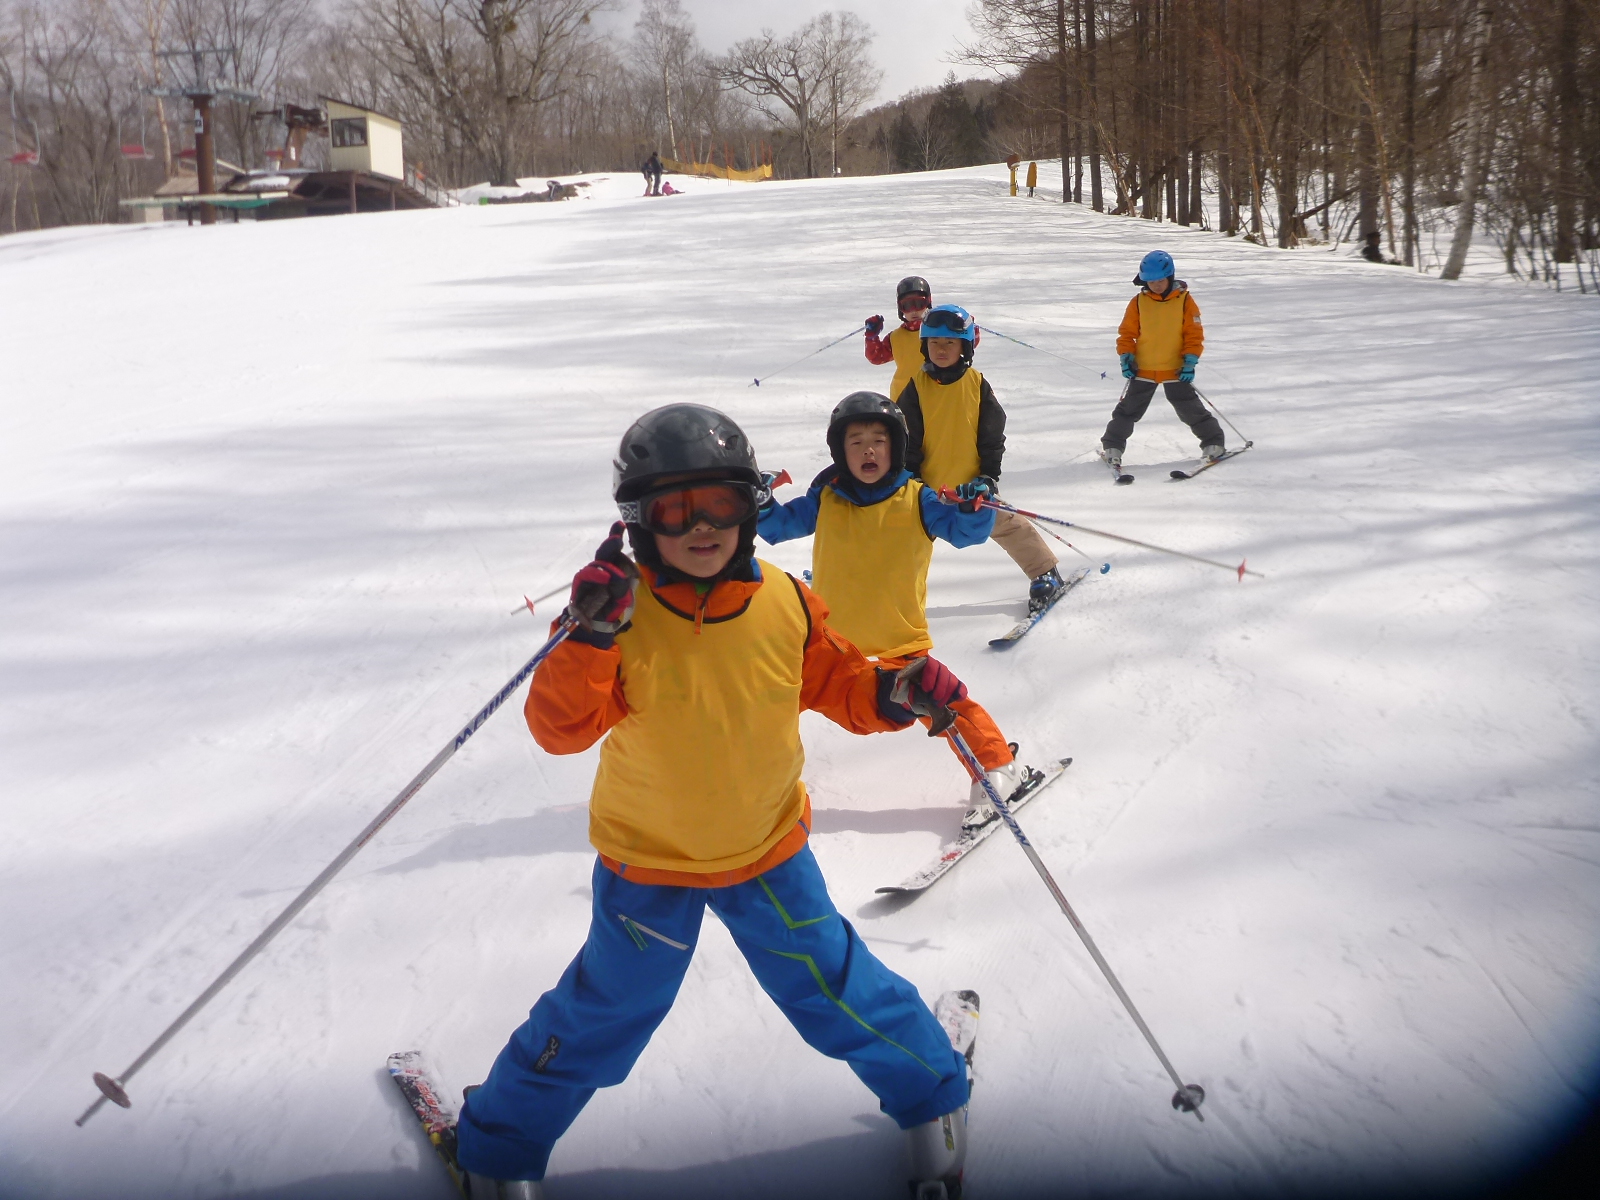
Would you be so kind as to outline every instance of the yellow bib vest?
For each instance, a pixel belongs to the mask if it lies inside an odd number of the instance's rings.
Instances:
[[[921,350],[920,331],[908,330],[903,325],[891,331],[888,338],[894,358],[895,370],[889,394],[890,399],[898,401],[908,382],[919,375],[924,360]]]
[[[967,482],[980,473],[977,437],[983,375],[971,367],[954,384],[940,384],[924,372],[915,379],[924,426],[921,477],[933,488],[954,487]]]
[[[1147,292],[1142,292],[1137,296],[1140,330],[1136,350],[1136,362],[1140,373],[1161,371],[1175,374],[1183,365],[1182,347],[1185,292],[1169,288],[1168,299],[1159,299]]]
[[[888,499],[869,506],[854,505],[824,486],[819,506],[813,552],[813,588],[830,607],[829,625],[871,658],[910,657],[927,651],[933,645],[926,619],[926,585],[933,544],[923,525],[920,510],[921,483],[911,479]]]
[[[639,586],[631,627],[616,638],[627,715],[605,738],[590,801],[590,841],[601,854],[627,865],[700,873],[731,871],[757,861],[790,832],[805,810],[806,794],[800,778],[804,759],[798,724],[805,644],[811,629],[807,612],[793,582],[780,569],[761,562],[763,582],[742,614],[704,622],[697,633],[693,615],[679,616],[645,586]]]

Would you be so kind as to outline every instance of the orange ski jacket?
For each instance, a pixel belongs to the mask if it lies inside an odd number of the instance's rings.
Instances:
[[[1160,382],[1175,380],[1187,354],[1203,354],[1204,332],[1199,309],[1183,280],[1174,280],[1165,295],[1157,296],[1145,287],[1130,300],[1119,328],[1116,346],[1118,354],[1135,353],[1139,377]]]
[[[859,650],[827,627],[827,606],[802,583],[758,559],[750,581],[722,580],[704,592],[693,582],[666,582],[643,566],[632,620],[608,648],[568,640],[554,650],[532,680],[524,713],[537,744],[552,754],[579,753],[605,737],[590,803],[590,839],[611,871],[636,882],[719,888],[748,880],[797,854],[808,838],[812,815],[802,773],[799,712],[813,709],[856,734],[905,729],[880,713],[878,672]]]

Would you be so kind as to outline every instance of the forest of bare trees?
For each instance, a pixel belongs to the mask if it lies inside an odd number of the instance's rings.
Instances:
[[[967,59],[1009,73],[1018,107],[1026,116],[1017,138],[1020,153],[1064,158],[1066,198],[1103,210],[1208,226],[1282,247],[1378,234],[1379,244],[1398,262],[1455,276],[1474,226],[1494,234],[1509,272],[1595,291],[1600,217],[1600,6],[1586,0],[979,0],[972,13],[977,34]]]
[[[348,0],[319,7],[311,0],[0,0],[1,186],[0,231],[117,219],[119,199],[147,193],[178,168],[191,141],[187,104],[148,94],[172,82],[171,48],[230,46],[229,77],[261,99],[216,105],[217,154],[224,162],[259,169],[284,132],[269,110],[332,95],[394,115],[405,123],[408,157],[444,186],[635,167],[646,153],[746,168],[770,153],[780,177],[932,169],[1021,156],[1065,161],[1065,200],[1152,220],[1201,225],[1280,247],[1376,238],[1394,262],[1455,275],[1473,231],[1493,237],[1510,272],[1555,285],[1595,289],[1600,252],[1600,4],[1580,0],[976,0],[964,63],[988,70],[991,81],[955,80],[865,112],[882,78],[872,59],[873,31],[852,12],[827,13],[786,32],[767,31],[718,52],[704,47],[681,0],[646,0],[632,29],[600,31],[612,0]]]

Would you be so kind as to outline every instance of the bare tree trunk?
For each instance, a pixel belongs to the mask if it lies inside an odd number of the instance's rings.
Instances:
[[[1071,151],[1071,135],[1068,76],[1066,49],[1066,11],[1065,0],[1056,0],[1056,16],[1055,33],[1057,78],[1058,136],[1059,151],[1062,167],[1063,204],[1071,200],[1071,191],[1068,164]]]
[[[1413,0],[1410,25],[1406,80],[1406,96],[1404,117],[1405,135],[1405,160],[1403,186],[1403,263],[1409,267],[1416,265],[1418,246],[1418,229],[1415,202],[1416,162],[1416,142],[1415,127],[1419,32],[1418,0]]]
[[[1233,235],[1237,229],[1237,211],[1234,201],[1233,178],[1232,137],[1235,114],[1232,79],[1234,66],[1234,58],[1228,36],[1228,0],[1218,0],[1217,44],[1219,51],[1222,91],[1222,104],[1220,113],[1221,141],[1217,159],[1218,195],[1218,225],[1220,231]]]
[[[1295,216],[1298,206],[1299,182],[1299,159],[1301,132],[1299,128],[1300,55],[1297,43],[1299,36],[1299,0],[1281,0],[1285,19],[1284,55],[1281,68],[1276,180],[1278,211],[1277,245],[1282,249],[1296,246]]]
[[[1477,195],[1483,179],[1488,153],[1486,134],[1490,108],[1488,60],[1490,33],[1495,15],[1491,0],[1481,0],[1473,13],[1466,142],[1465,146],[1460,200],[1451,248],[1440,277],[1446,280],[1458,279],[1463,269],[1473,233]]]
[[[1556,94],[1554,107],[1556,122],[1556,237],[1554,257],[1556,263],[1570,263],[1576,261],[1576,240],[1575,236],[1577,193],[1574,170],[1577,158],[1577,127],[1582,120],[1582,105],[1578,86],[1577,57],[1579,39],[1578,0],[1562,0],[1560,26],[1556,48]]]
[[[1189,62],[1188,47],[1190,39],[1186,6],[1176,18],[1180,23],[1175,36],[1177,47],[1175,56],[1176,74],[1175,82],[1174,149],[1176,195],[1174,207],[1174,216],[1179,224],[1186,226],[1191,224],[1188,157],[1189,139],[1189,89],[1188,80]]]
[[[1099,96],[1097,84],[1097,68],[1096,11],[1098,0],[1088,0],[1086,15],[1086,47],[1088,56],[1087,67],[1090,115],[1089,128],[1089,160],[1093,209],[1097,212],[1104,212],[1104,204],[1102,186],[1099,111]]]
[[[1370,233],[1378,230],[1379,183],[1376,138],[1377,107],[1380,91],[1382,40],[1382,0],[1363,0],[1365,23],[1365,40],[1362,69],[1366,77],[1358,139],[1358,151],[1360,176],[1358,220],[1360,237],[1364,239]]]
[[[1082,21],[1082,0],[1073,0],[1073,31],[1074,63],[1073,108],[1074,123],[1072,200],[1082,204],[1083,159],[1084,145],[1084,95]]]

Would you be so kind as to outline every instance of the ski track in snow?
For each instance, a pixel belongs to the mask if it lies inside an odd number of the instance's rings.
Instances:
[[[917,733],[862,739],[804,717],[818,853],[841,911],[926,996],[968,985],[984,997],[968,1177],[971,1197],[1295,1194],[1379,1187],[1435,1194],[1509,1170],[1596,1100],[1600,1042],[1600,818],[1595,797],[1597,426],[1590,378],[1600,307],[1481,276],[1451,286],[1318,251],[1285,252],[1005,194],[1003,167],[925,175],[739,186],[688,181],[686,196],[645,201],[619,176],[583,202],[255,225],[67,230],[0,239],[0,326],[8,330],[6,405],[0,407],[0,733],[4,746],[0,1197],[446,1197],[450,1188],[383,1071],[388,1051],[420,1046],[455,1089],[474,1080],[581,943],[590,901],[585,799],[596,755],[543,756],[510,702],[290,929],[129,1085],[134,1104],[74,1129],[95,1071],[122,1069],[528,657],[557,607],[511,611],[571,576],[609,525],[609,457],[622,428],[648,406],[709,401],[744,423],[767,466],[806,481],[822,464],[825,414],[847,391],[889,383],[852,341],[752,388],[747,384],[890,306],[895,279],[915,271],[999,330],[1110,373],[1107,380],[995,337],[977,355],[1009,414],[1005,497],[1037,511],[1264,571],[1253,580],[1060,530],[1111,573],[1094,575],[1012,652],[984,647],[1023,611],[1023,579],[998,548],[936,549],[929,598],[938,648],[1033,761],[1073,754],[1075,766],[1021,821],[1177,1067],[1209,1091],[1204,1125],[1169,1109],[1170,1084],[1015,845],[999,836],[914,904],[873,897],[954,833],[967,785],[949,751]],[[900,1137],[849,1071],[809,1051],[764,998],[719,923],[709,919],[679,1002],[625,1084],[598,1094],[552,1157],[551,1197],[897,1195]],[[1115,488],[1091,453],[1120,388],[1112,343],[1137,258],[1154,244],[1172,250],[1206,317],[1200,386],[1256,443],[1250,454],[1180,484],[1196,448],[1159,395],[1129,447],[1133,487]],[[763,552],[795,573],[809,564],[803,542]]]

